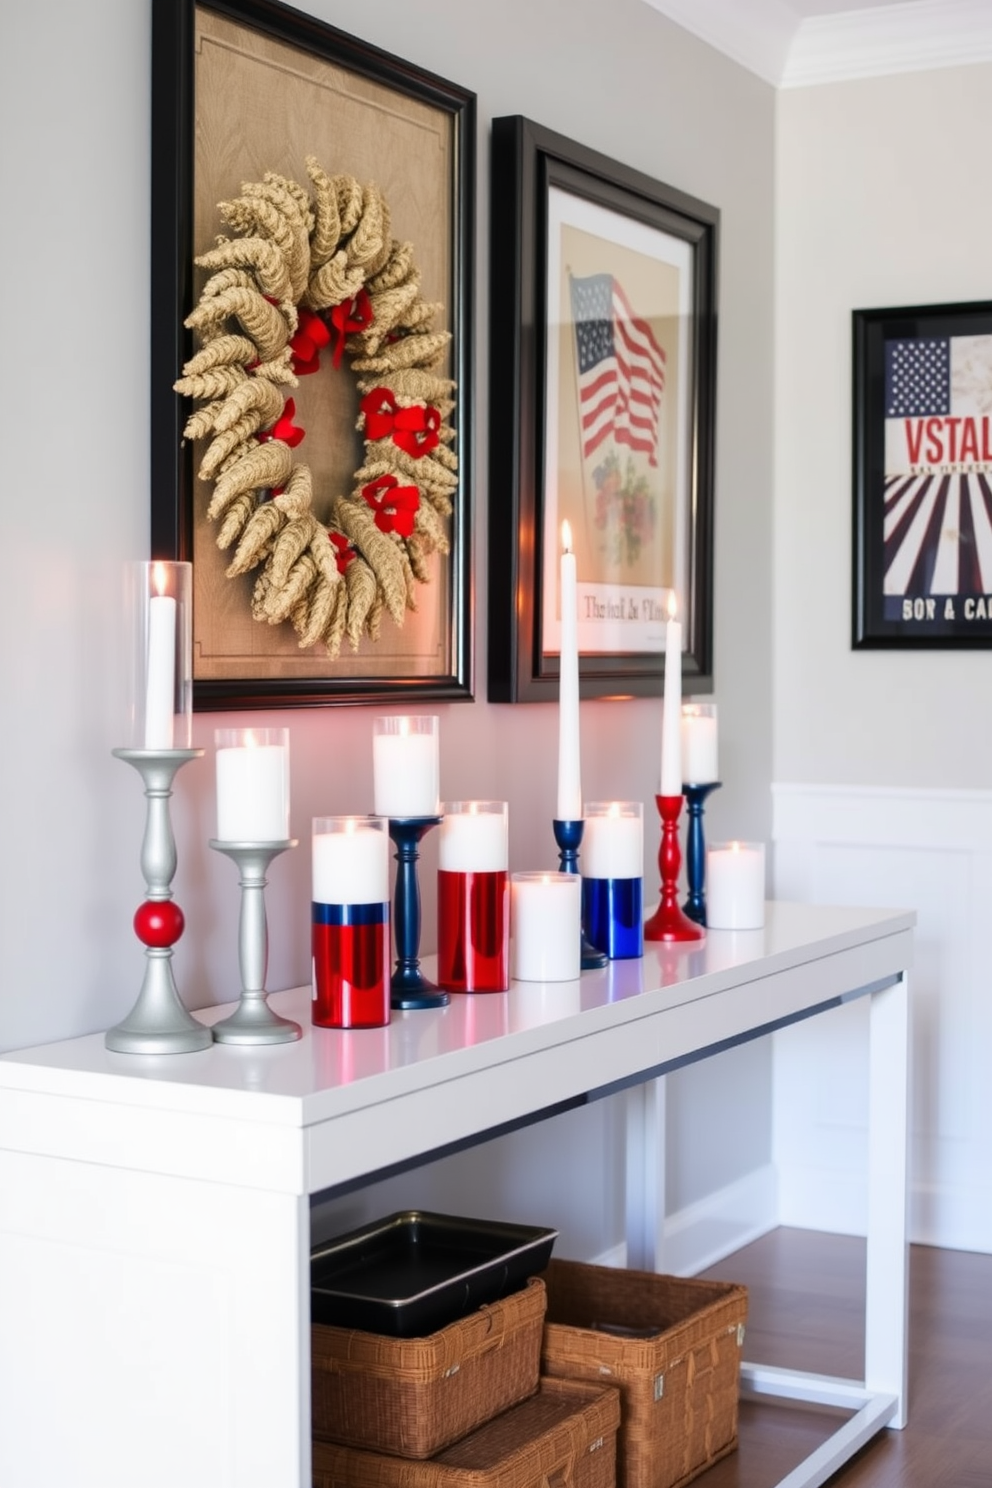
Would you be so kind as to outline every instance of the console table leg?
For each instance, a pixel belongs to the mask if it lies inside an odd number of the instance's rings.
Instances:
[[[900,1427],[906,1425],[908,1276],[907,1221],[909,1004],[907,976],[904,972],[898,981],[871,994],[866,1321],[865,1326],[865,1380],[868,1390],[896,1395],[899,1404],[890,1425]]]
[[[663,1270],[665,1202],[666,1079],[662,1076],[633,1087],[626,1094],[626,1212],[627,1264],[629,1268],[658,1272]]]

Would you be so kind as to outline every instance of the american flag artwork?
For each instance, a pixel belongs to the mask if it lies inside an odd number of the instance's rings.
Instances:
[[[660,407],[665,384],[666,356],[648,322],[635,314],[619,281],[609,273],[580,277],[570,276],[570,291],[578,360],[578,388],[583,456],[589,456],[611,434],[616,443],[647,454],[651,465],[657,464]]]
[[[886,618],[932,617],[931,601],[939,598],[948,618],[957,611],[955,601],[992,593],[992,336],[923,336],[885,341],[885,467],[883,525],[883,590]]]

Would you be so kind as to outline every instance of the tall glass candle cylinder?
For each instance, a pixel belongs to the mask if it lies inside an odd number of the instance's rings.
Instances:
[[[192,687],[191,605],[192,569],[189,563],[155,560],[134,562],[127,567],[126,621],[130,663],[130,683],[128,748],[161,752],[191,747]]]
[[[439,809],[439,718],[433,715],[378,717],[373,722],[373,764],[375,813],[389,818],[402,819],[437,817]]]
[[[508,807],[505,801],[464,801],[447,803],[442,808],[438,852],[438,985],[453,992],[507,991],[509,983]]]
[[[223,842],[253,843],[286,841],[289,837],[290,784],[289,765],[289,732],[287,728],[225,728],[215,730],[217,810],[217,839]]]
[[[717,707],[715,702],[691,702],[683,703],[681,711],[681,759],[683,783],[695,785],[711,784],[719,780],[718,760]]]
[[[389,841],[386,817],[341,816],[314,818],[312,841],[312,1023],[336,1029],[385,1026],[390,1016]]]
[[[739,930],[761,928],[764,923],[765,883],[765,851],[763,843],[733,841],[711,846],[706,853],[707,905],[707,927],[713,929],[734,929]]]
[[[546,982],[578,980],[581,968],[581,879],[575,874],[549,872],[515,872],[511,879],[511,970],[514,980]]]
[[[585,824],[582,852],[582,901],[583,927],[590,944],[614,960],[643,955],[643,811],[642,802],[588,802],[584,809]]]

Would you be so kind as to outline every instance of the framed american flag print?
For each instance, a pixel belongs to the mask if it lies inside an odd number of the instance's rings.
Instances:
[[[854,465],[853,647],[986,648],[992,646],[992,301],[853,312]]]
[[[534,701],[556,697],[561,624],[559,577],[563,542],[576,554],[581,694],[586,697],[658,695],[662,688],[665,621],[672,603],[684,626],[683,674],[694,692],[712,687],[712,524],[718,210],[520,117],[494,119],[492,141],[489,600],[489,699],[496,701]]]

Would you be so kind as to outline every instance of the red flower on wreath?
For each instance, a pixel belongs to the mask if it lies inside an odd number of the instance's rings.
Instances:
[[[339,303],[332,308],[330,314],[332,326],[339,336],[333,352],[333,365],[339,368],[343,355],[346,338],[349,334],[364,330],[374,322],[374,314],[368,293],[363,287],[353,299]]]
[[[286,402],[282,413],[271,429],[259,432],[258,437],[259,441],[264,443],[272,439],[279,439],[291,447],[296,447],[305,437],[305,430],[294,423],[296,413],[295,402],[292,398],[288,398]]]
[[[391,390],[384,387],[374,389],[361,400],[360,408],[365,417],[365,431],[367,438],[373,441],[391,437],[395,445],[414,458],[420,458],[438,445],[441,420],[440,411],[432,405],[398,406]]]
[[[388,388],[380,387],[374,389],[361,400],[360,409],[365,418],[365,434],[369,440],[378,440],[391,436],[397,405],[393,393]]]
[[[338,572],[343,575],[351,561],[357,556],[356,550],[352,547],[348,538],[341,534],[329,531],[328,536],[331,542],[337,550],[335,555]]]
[[[293,371],[301,376],[318,372],[320,351],[330,343],[331,331],[321,316],[305,308],[300,308],[299,313],[298,329],[290,342]]]
[[[412,535],[415,525],[415,516],[420,504],[419,492],[415,486],[400,486],[395,475],[386,474],[365,486],[362,491],[364,498],[375,514],[375,525],[384,533],[396,532],[400,537],[407,538]]]

